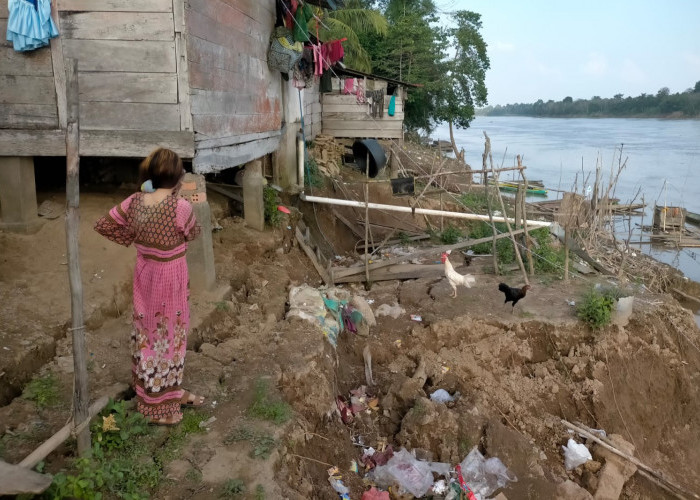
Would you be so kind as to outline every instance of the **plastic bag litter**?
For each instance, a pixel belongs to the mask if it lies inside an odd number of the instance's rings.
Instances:
[[[585,445],[577,443],[577,442],[570,438],[567,443],[567,446],[562,446],[563,454],[564,452],[565,466],[566,470],[572,470],[592,459],[590,452]]]
[[[510,472],[500,459],[493,457],[486,459],[475,446],[461,463],[463,478],[478,500],[483,500],[487,498],[496,490],[503,487],[509,482],[517,482],[517,477],[511,472]]]
[[[371,489],[364,492],[362,496],[362,500],[390,500],[390,496],[388,492],[384,491],[380,491],[373,487]]]
[[[455,399],[444,389],[439,389],[435,391],[430,395],[430,400],[435,402],[444,403],[451,402]]]
[[[385,304],[381,304],[375,311],[375,316],[389,316],[395,319],[399,318],[402,315],[407,311],[395,302],[394,305]]]
[[[375,467],[367,476],[380,487],[385,488],[397,484],[403,490],[418,498],[426,494],[433,484],[433,471],[441,475],[449,474],[450,464],[429,462],[418,460],[403,447],[393,455],[386,465]]]

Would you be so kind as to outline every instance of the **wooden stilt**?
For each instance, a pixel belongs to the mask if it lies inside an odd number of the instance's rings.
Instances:
[[[88,419],[89,391],[86,359],[85,328],[83,320],[83,293],[80,269],[79,242],[79,169],[80,162],[79,149],[80,136],[79,125],[78,59],[66,59],[66,85],[67,117],[66,140],[66,198],[67,202],[66,225],[66,232],[68,267],[71,297],[71,325],[74,365],[73,422],[82,423]],[[77,446],[79,455],[84,457],[91,449],[89,426],[85,426],[77,433]]]

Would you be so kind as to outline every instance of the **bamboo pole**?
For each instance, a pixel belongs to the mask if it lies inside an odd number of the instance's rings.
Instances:
[[[523,197],[522,202],[522,208],[521,212],[522,216],[524,233],[524,237],[526,248],[528,263],[531,277],[535,275],[535,272],[533,259],[531,245],[531,241],[529,236],[527,220],[527,206],[526,199],[527,198]],[[520,171],[524,183],[527,188],[527,184],[528,185],[526,176],[524,170]],[[519,165],[521,161],[520,154],[517,156]]]
[[[585,429],[562,419],[561,421],[564,426],[576,432],[582,436],[593,441],[602,447],[623,458],[635,465],[641,470],[652,476],[674,490],[676,495],[680,498],[679,494],[685,495],[700,500],[700,496],[687,490],[681,486],[669,480],[661,473],[653,469],[627,453],[618,449]]]
[[[489,216],[489,219],[492,230],[493,237],[492,242],[492,254],[494,271],[494,275],[498,276],[499,272],[497,250],[497,233],[493,217],[491,197],[489,189],[484,181],[487,204],[487,208]],[[491,157],[491,150],[490,139],[484,131],[485,141],[485,149],[482,158],[482,162],[483,170],[486,171],[487,165],[487,157]],[[486,179],[486,175],[484,173],[484,179]]]
[[[79,149],[80,136],[79,129],[78,59],[66,59],[67,122],[66,135],[66,198],[67,202],[66,225],[66,235],[69,279],[71,296],[71,324],[74,364],[73,422],[81,423],[87,420],[89,413],[88,408],[89,402],[88,379],[86,359],[85,328],[83,317],[83,293],[80,269],[79,242],[79,166],[80,162]],[[89,427],[85,426],[77,435],[77,446],[79,455],[83,456],[90,452],[91,447]]]
[[[496,190],[504,218],[513,246],[517,261],[524,278],[525,283],[529,285],[529,280],[528,275],[525,269],[519,249],[511,226],[509,220],[506,216],[506,212],[505,207],[502,196],[500,190]],[[498,176],[495,172],[495,170],[493,167],[493,161],[491,157],[491,166],[496,182],[498,181]],[[485,131],[483,135],[486,135]]]
[[[370,281],[369,266],[368,241],[369,237],[369,185],[367,182],[364,186],[365,210],[365,274],[367,286],[369,286]],[[370,179],[369,178],[369,170],[370,166],[369,161],[369,152],[368,150],[366,160],[366,180]]]

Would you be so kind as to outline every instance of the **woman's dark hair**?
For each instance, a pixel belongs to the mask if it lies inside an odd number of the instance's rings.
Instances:
[[[176,153],[171,150],[163,148],[157,148],[148,155],[142,162],[139,169],[140,173],[140,182],[142,183],[150,179],[154,189],[163,188],[175,188],[185,172],[184,171],[181,158]]]

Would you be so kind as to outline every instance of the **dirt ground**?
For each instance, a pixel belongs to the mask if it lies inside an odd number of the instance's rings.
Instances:
[[[206,413],[216,418],[207,432],[190,438],[178,459],[168,464],[163,485],[151,494],[156,498],[219,498],[221,486],[230,478],[243,479],[252,499],[256,484],[264,488],[265,498],[338,499],[328,481],[328,467],[338,466],[354,500],[366,489],[362,474],[347,471],[352,460],[360,460],[363,445],[378,448],[382,442],[417,451],[418,456],[455,465],[476,445],[488,457],[499,457],[519,479],[502,490],[508,499],[586,498],[619,479],[624,499],[675,498],[638,474],[620,480],[610,457],[592,447],[596,465],[565,471],[561,448],[571,436],[560,422],[564,419],[615,434],[633,445],[636,458],[692,491],[700,492],[700,335],[692,315],[668,295],[637,294],[630,322],[593,331],[579,321],[569,301],[579,301],[594,279],[574,279],[565,284],[558,276],[537,276],[528,295],[512,310],[496,287],[501,279],[518,286],[519,276],[496,277],[488,272],[488,259],[475,258],[467,268],[458,252],[451,256],[457,272],[475,274],[477,281],[473,289],[459,288],[455,299],[445,279],[430,278],[374,283],[368,291],[363,284],[338,286],[340,292],[365,298],[376,313],[382,305],[398,305],[405,311],[396,318],[378,315],[367,337],[342,332],[335,350],[314,324],[297,318],[287,319],[289,287],[305,284],[319,288],[323,282],[300,247],[289,247],[288,224],[260,233],[248,229],[239,217],[226,216],[226,204],[212,196],[212,209],[223,229],[213,234],[218,289],[192,297],[193,327],[188,343],[186,387],[207,397]],[[27,236],[0,233],[0,399],[1,459],[15,464],[68,420],[72,385],[71,348],[67,333],[70,306],[65,255],[64,220],[62,216],[48,221],[37,235]],[[130,283],[135,251],[112,244],[92,232],[92,222],[128,193],[116,192],[110,195],[85,193],[81,198],[81,249],[89,358],[90,389],[94,397],[116,382],[129,383]],[[294,418],[282,427],[254,421],[246,415],[256,380],[266,379],[294,409]],[[363,350],[370,346],[374,383],[368,390],[379,398],[378,410],[358,414],[352,423],[343,424],[335,400],[366,383]],[[62,381],[62,405],[41,410],[19,394],[32,374],[52,372]],[[272,433],[279,444],[266,460],[250,458],[251,442],[230,443],[225,437],[244,424]],[[73,452],[67,444],[48,457],[47,471],[56,472]],[[435,403],[428,398],[437,388],[462,395],[452,404]],[[313,212],[329,236],[328,211]],[[39,201],[49,198],[62,205],[62,196],[43,192]],[[434,264],[439,254],[424,260]]]

